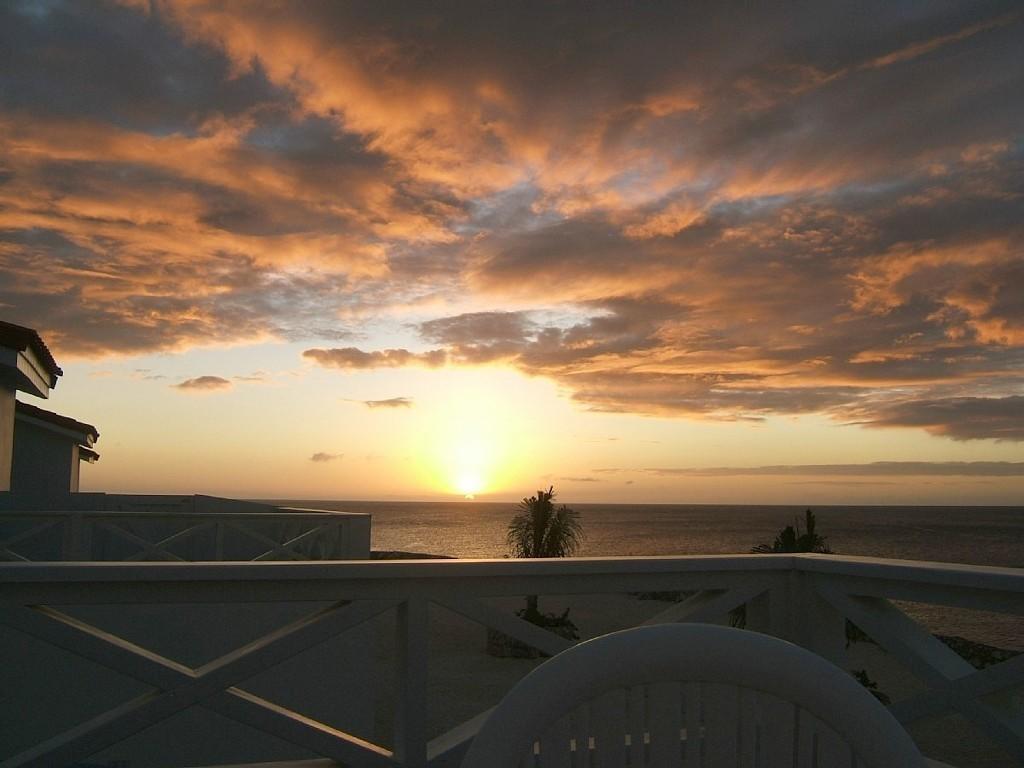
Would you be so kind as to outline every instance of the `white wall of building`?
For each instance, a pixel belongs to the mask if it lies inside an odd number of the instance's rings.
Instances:
[[[0,387],[0,492],[10,490],[12,469],[15,410],[15,391]]]
[[[14,427],[14,443],[11,491],[22,498],[33,499],[61,497],[77,490],[77,467],[72,467],[78,460],[75,440],[69,437],[23,419],[16,419]]]

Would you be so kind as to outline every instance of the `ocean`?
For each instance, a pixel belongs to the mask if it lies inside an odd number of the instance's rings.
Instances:
[[[814,506],[819,531],[836,554],[1024,568],[1024,507],[1000,507]],[[580,514],[586,538],[579,556],[669,555],[746,553],[757,544],[770,543],[779,529],[803,516],[804,506],[575,504],[564,500]],[[468,501],[448,502],[381,502],[313,500],[275,501],[281,505],[371,513],[373,550],[402,550],[468,558],[504,556],[505,552],[505,526],[515,513],[516,504]],[[1024,650],[1024,618],[927,606],[913,606],[912,614],[937,633],[958,635],[999,646]]]

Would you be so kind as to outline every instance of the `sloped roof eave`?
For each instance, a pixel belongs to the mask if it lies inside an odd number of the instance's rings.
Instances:
[[[46,410],[19,400],[16,404],[16,418],[20,416],[30,419],[36,422],[55,427],[67,432],[80,436],[79,442],[84,444],[88,449],[99,437],[99,432],[95,426]]]
[[[63,371],[58,365],[49,349],[39,334],[34,329],[0,320],[0,344],[20,352],[30,348],[37,357],[51,377],[58,377],[63,375]]]

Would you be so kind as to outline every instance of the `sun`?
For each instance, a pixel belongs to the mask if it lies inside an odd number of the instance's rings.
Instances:
[[[467,499],[474,499],[476,495],[483,491],[485,487],[485,482],[482,473],[474,469],[467,469],[458,473],[453,482],[454,489],[461,494]]]
[[[431,415],[431,422],[422,436],[420,469],[425,480],[437,491],[469,498],[492,492],[504,482],[518,452],[518,430],[500,395],[483,386],[452,387]]]
[[[463,417],[451,423],[445,439],[439,447],[443,462],[442,481],[454,491],[464,496],[475,496],[485,490],[494,473],[496,460],[494,442],[499,437],[493,433],[492,423],[476,418],[467,418]]]
[[[549,455],[548,440],[538,445],[536,422],[537,398],[533,383],[516,374],[490,370],[460,370],[443,372],[443,387],[439,382],[430,399],[423,397],[423,418],[410,451],[418,481],[425,490],[446,496],[471,497],[492,496],[521,485],[521,478],[538,466],[543,466]]]
[[[503,458],[499,446],[503,437],[492,422],[464,409],[455,412],[450,412],[438,419],[428,435],[424,435],[422,444],[423,456],[421,467],[425,480],[438,491],[448,494],[453,493],[469,498],[488,491],[495,481]]]

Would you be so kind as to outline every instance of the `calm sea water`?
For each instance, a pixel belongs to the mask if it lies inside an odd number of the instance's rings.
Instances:
[[[843,554],[1024,568],[1024,507],[814,507],[819,529],[834,552]],[[770,543],[778,530],[803,515],[804,507],[792,506],[571,504],[580,513],[586,536],[581,556],[721,554],[743,553],[759,543]],[[504,535],[506,525],[515,512],[515,503],[453,502],[455,503],[315,501],[301,500],[278,504],[372,514],[372,548],[379,550],[402,550],[466,557],[500,557],[505,554]],[[1006,647],[1024,648],[1024,619],[975,612],[919,607],[912,612],[937,632],[960,635]]]
[[[1024,567],[1024,507],[813,507],[820,530],[835,553],[1017,567]],[[570,504],[580,513],[586,536],[581,556],[708,554],[744,553],[759,543],[770,542],[779,529],[803,516],[804,507],[792,506]],[[341,511],[366,512],[372,515],[372,547],[381,550],[405,550],[464,557],[500,557],[505,554],[504,529],[516,510],[514,503],[486,503],[374,502],[293,500],[275,503]]]

